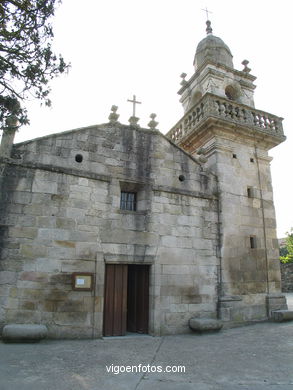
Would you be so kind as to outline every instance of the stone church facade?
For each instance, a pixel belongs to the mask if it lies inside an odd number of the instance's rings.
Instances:
[[[140,128],[135,117],[130,118],[130,125],[118,123],[117,107],[113,106],[109,123],[51,135],[13,145],[14,126],[4,129],[1,147],[1,193],[0,328],[11,323],[46,324],[50,337],[99,337],[137,332],[158,335],[190,332],[188,321],[192,318],[222,319],[228,326],[268,319],[273,310],[287,308],[281,289],[274,209],[268,150],[285,140],[281,118],[254,108],[253,95],[255,77],[251,75],[246,60],[242,71],[234,70],[231,51],[220,38],[214,36],[207,21],[207,36],[198,45],[194,61],[195,73],[188,81],[183,73],[180,93],[185,115],[164,137],[157,129],[153,115],[148,128]]]

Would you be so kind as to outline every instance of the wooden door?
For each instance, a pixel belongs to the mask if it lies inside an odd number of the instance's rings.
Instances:
[[[131,332],[144,333],[148,333],[149,307],[149,265],[128,265],[128,280],[127,303],[127,331]]]
[[[125,335],[126,331],[127,307],[127,265],[121,264],[106,264],[105,285],[104,314],[104,336],[116,336]]]

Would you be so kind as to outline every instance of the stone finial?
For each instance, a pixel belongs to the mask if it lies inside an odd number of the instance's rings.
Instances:
[[[140,127],[138,123],[139,119],[139,118],[135,116],[131,116],[129,119],[129,122],[131,126]]]
[[[114,105],[112,105],[111,110],[112,111],[109,116],[108,118],[111,124],[112,123],[116,123],[118,122],[119,114],[117,114],[118,106]]]
[[[212,30],[213,31],[211,27],[211,21],[207,20],[206,22],[207,28],[206,29],[207,35],[212,34]]]
[[[6,125],[3,129],[3,130],[0,147],[0,156],[10,158],[14,140],[15,134],[19,127],[19,121],[16,115],[13,114],[6,118]]]
[[[243,66],[244,64],[244,69],[242,71],[246,73],[248,73],[252,70],[248,67],[246,66],[250,63],[249,62],[248,60],[243,60],[242,63]]]
[[[157,130],[156,127],[158,124],[157,120],[156,122],[155,119],[157,115],[153,113],[150,116],[151,120],[148,124],[148,126],[149,126],[151,130]]]
[[[18,116],[11,114],[13,115],[8,116],[6,120],[6,129],[11,130],[17,130],[19,126],[19,121],[17,117]]]
[[[180,76],[182,79],[181,83],[179,84],[184,85],[188,84],[187,83],[187,81],[185,79],[187,75],[187,74],[183,72]]]

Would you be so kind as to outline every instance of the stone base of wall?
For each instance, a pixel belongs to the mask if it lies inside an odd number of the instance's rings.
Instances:
[[[286,264],[282,264],[281,262],[281,271],[282,287],[282,291],[285,292],[293,292],[293,263]]]
[[[268,296],[267,294],[266,301],[269,318],[270,318],[274,315],[272,313],[277,310],[287,310],[288,308],[286,300],[286,297],[282,294],[269,294]]]
[[[277,310],[287,310],[286,297],[282,294],[253,294],[255,295],[235,296],[225,296],[220,298],[219,305],[219,309],[220,319],[225,322],[228,326],[239,325],[252,322],[265,321],[271,316],[271,312]]]
[[[263,294],[256,294],[258,295],[240,296],[227,296],[221,297],[219,303],[219,307],[220,319],[225,322],[229,323],[229,325],[234,325],[241,324],[249,322],[258,321],[263,321],[267,319],[266,296]]]

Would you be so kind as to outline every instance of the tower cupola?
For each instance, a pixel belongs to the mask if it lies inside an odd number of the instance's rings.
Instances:
[[[194,67],[194,73],[189,80],[185,80],[186,74],[182,73],[182,78],[181,87],[177,94],[182,95],[180,100],[186,112],[192,108],[196,104],[208,93],[243,104],[254,107],[254,100],[253,96],[255,87],[253,83],[257,78],[249,73],[251,69],[247,67],[248,61],[246,60],[241,63],[246,67],[241,71],[235,69],[233,63],[233,56],[229,48],[222,39],[214,35],[211,25],[211,21],[207,20],[206,37],[198,43],[193,63]]]
[[[229,48],[223,41],[221,38],[217,37],[212,34],[211,22],[209,20],[206,22],[207,26],[206,30],[208,35],[198,43],[196,51],[193,64],[195,67],[195,71],[201,68],[201,66],[208,62],[224,65],[230,68],[233,68],[233,57]]]

